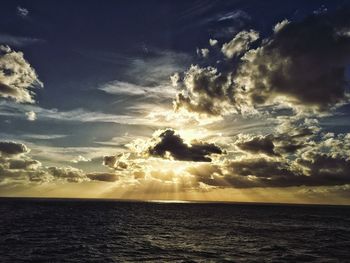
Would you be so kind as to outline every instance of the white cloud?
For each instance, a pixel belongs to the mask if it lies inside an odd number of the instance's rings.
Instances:
[[[28,111],[30,112],[26,112],[25,114],[27,118],[27,120],[31,121],[35,121],[37,118],[36,113],[33,111]]]
[[[27,17],[29,14],[29,10],[26,8],[19,6],[17,6],[17,14],[22,17]]]
[[[214,46],[218,44],[218,40],[214,39],[209,39],[209,42],[210,46]]]
[[[226,57],[231,58],[242,54],[249,49],[250,44],[258,39],[259,39],[259,34],[257,31],[251,30],[249,31],[242,31],[237,34],[230,42],[223,44],[222,48],[221,50]]]
[[[203,58],[207,58],[209,54],[209,49],[205,48],[201,49],[201,54]]]
[[[156,97],[164,97],[169,98],[173,97],[176,92],[169,84],[168,86],[164,85],[156,86],[152,87],[142,86],[135,84],[126,82],[118,81],[115,81],[108,83],[98,89],[102,90],[107,93],[111,94],[115,94],[138,95],[142,95]]]
[[[92,160],[89,158],[87,158],[81,155],[78,155],[78,156],[70,161],[73,163],[85,162],[89,162]]]
[[[284,21],[279,22],[274,26],[273,31],[276,33],[280,31],[282,29],[287,25],[291,22],[290,21],[286,19],[282,20]]]
[[[44,41],[44,40],[36,38],[30,37],[15,36],[6,34],[0,34],[0,43],[5,44],[16,47],[21,47],[33,44],[39,43],[43,43]]]
[[[14,51],[8,46],[0,45],[0,97],[11,99],[19,103],[34,103],[34,93],[31,88],[44,86],[39,79],[35,71],[31,66],[24,58],[23,53]]]

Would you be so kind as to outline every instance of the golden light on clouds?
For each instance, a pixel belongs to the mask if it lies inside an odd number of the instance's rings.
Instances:
[[[43,86],[36,72],[23,53],[0,44],[0,117],[4,127],[2,133],[6,139],[0,141],[0,190],[5,195],[20,195],[93,197],[227,201],[306,202],[327,201],[322,196],[330,196],[329,202],[342,202],[348,198],[347,191],[350,180],[350,139],[347,108],[342,106],[349,104],[348,75],[350,37],[343,29],[349,27],[348,14],[338,11],[330,14],[314,13],[311,19],[283,20],[271,26],[269,32],[256,28],[242,28],[228,36],[207,36],[205,47],[192,43],[191,51],[164,49],[142,45],[142,52],[133,54],[105,53],[84,54],[95,61],[85,68],[90,74],[71,74],[87,78],[86,83],[71,76],[68,87],[79,87],[72,94],[63,88],[61,100],[48,99],[43,105],[36,103],[36,95],[41,98],[58,95],[48,88],[40,95],[40,90],[32,88]],[[93,67],[98,61],[113,68],[101,72]],[[62,83],[49,83],[49,87],[62,87]],[[81,88],[82,82],[87,88]],[[30,119],[27,113],[33,113]]]

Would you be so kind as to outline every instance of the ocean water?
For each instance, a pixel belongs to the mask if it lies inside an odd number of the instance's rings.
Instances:
[[[15,199],[0,199],[0,262],[178,262],[350,262],[350,207],[332,206],[304,206],[257,204],[193,203],[166,203],[101,201],[93,200]]]

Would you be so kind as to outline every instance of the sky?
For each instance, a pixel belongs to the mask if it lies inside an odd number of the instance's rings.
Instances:
[[[267,0],[197,1],[193,0],[65,1],[11,1],[3,1],[0,13],[0,196],[33,197],[58,197],[172,200],[350,204],[350,105],[349,101],[350,55],[350,8],[344,0],[277,1]]]

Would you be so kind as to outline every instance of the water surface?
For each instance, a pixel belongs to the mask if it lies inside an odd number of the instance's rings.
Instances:
[[[200,203],[123,202],[102,200],[32,199],[5,199],[0,199],[0,262],[148,262],[299,262],[350,262],[350,207],[342,206],[304,206],[256,204]]]

